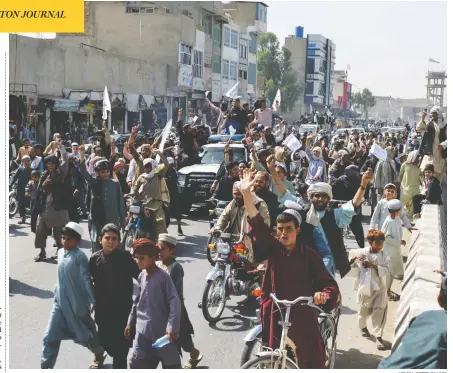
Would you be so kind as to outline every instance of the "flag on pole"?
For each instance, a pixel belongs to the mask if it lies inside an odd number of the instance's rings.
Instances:
[[[162,152],[163,152],[165,144],[169,136],[171,128],[172,128],[172,120],[170,119],[162,131],[161,136],[161,141],[159,147],[159,151]],[[156,161],[159,162],[160,162],[160,157],[158,154],[156,157]]]
[[[238,90],[239,82],[237,82],[232,88],[225,93],[225,97],[231,98],[232,99],[236,98],[237,94],[238,94]]]
[[[110,111],[111,113],[111,105],[107,88],[107,86],[105,86],[105,88],[103,98],[103,113],[102,118],[103,120],[107,120],[108,116],[107,111]]]
[[[274,99],[273,103],[272,108],[274,112],[278,112],[280,108],[281,102],[281,92],[279,88]]]
[[[429,62],[434,63],[438,63],[439,65],[440,62],[435,60],[431,58],[429,58]]]

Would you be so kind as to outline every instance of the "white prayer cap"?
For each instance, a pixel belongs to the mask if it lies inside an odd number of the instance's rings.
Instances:
[[[74,142],[70,145],[73,146],[78,146],[80,145],[76,142]]]
[[[152,160],[151,158],[147,158],[143,161],[143,165],[144,167],[150,164],[152,165]]]
[[[58,133],[55,133],[53,136],[54,141],[57,137],[61,137],[62,136]]]
[[[401,210],[402,206],[402,204],[400,200],[394,199],[392,200],[390,200],[387,204],[387,208],[390,210],[394,210],[396,211]]]
[[[168,234],[159,234],[158,241],[159,241],[170,244],[172,246],[176,246],[178,242],[178,240],[174,237]]]
[[[64,227],[70,229],[74,231],[81,236],[83,235],[83,228],[78,224],[74,222],[70,222]]]
[[[313,184],[309,187],[308,192],[308,196],[311,198],[313,194],[320,193],[324,193],[328,195],[331,200],[333,198],[332,189],[330,185],[326,183],[322,182],[318,182],[320,183]]]
[[[29,161],[31,159],[30,156],[26,155],[25,154],[22,158],[22,160],[28,159]]]
[[[441,110],[439,106],[437,105],[436,105],[432,107],[430,111],[431,114],[435,112],[435,113],[440,114],[441,112]]]
[[[299,226],[300,226],[302,222],[302,218],[299,212],[295,210],[291,209],[287,209],[283,212],[289,214],[295,217],[298,222]]]
[[[170,157],[167,157],[167,159],[170,164],[174,164],[175,162],[174,158]]]

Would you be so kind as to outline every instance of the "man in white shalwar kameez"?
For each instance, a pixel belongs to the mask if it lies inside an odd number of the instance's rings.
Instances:
[[[376,338],[377,346],[378,350],[384,350],[388,348],[388,344],[382,340],[383,332],[387,317],[387,308],[388,302],[386,281],[389,273],[390,260],[387,254],[383,250],[385,237],[383,232],[375,229],[368,231],[367,238],[370,246],[363,249],[349,250],[349,259],[354,262],[352,267],[358,267],[359,269],[354,288],[357,292],[357,301],[360,306],[358,317],[358,325],[362,333],[362,337],[371,337],[367,327],[367,318],[371,317],[373,332]]]
[[[385,235],[385,242],[383,251],[390,257],[390,271],[387,283],[387,289],[390,300],[399,300],[399,296],[391,291],[391,287],[394,278],[402,279],[404,274],[404,265],[401,251],[401,247],[403,235],[401,217],[402,205],[401,201],[395,199],[388,202],[387,207],[388,207],[389,215],[383,222],[382,229]]]

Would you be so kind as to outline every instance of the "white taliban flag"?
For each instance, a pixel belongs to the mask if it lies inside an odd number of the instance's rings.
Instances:
[[[278,112],[280,108],[281,102],[281,92],[279,88],[274,99],[273,103],[272,108],[274,112]]]
[[[167,123],[162,132],[161,137],[161,141],[159,147],[159,151],[162,152],[163,152],[165,144],[165,143],[167,140],[170,133],[170,131],[172,127],[172,119],[170,119]],[[159,164],[160,160],[160,156],[158,154],[156,157],[156,160]]]
[[[107,111],[110,111],[111,113],[111,105],[108,92],[107,86],[105,86],[105,88],[103,98],[103,113],[102,118],[103,120],[107,120],[108,116]]]
[[[232,88],[225,93],[225,97],[227,97],[233,99],[238,95],[238,90],[239,82],[237,82]]]

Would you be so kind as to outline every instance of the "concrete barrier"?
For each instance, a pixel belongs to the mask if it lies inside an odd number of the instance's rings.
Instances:
[[[432,270],[441,269],[441,224],[439,210],[442,206],[432,205],[424,205],[422,212],[421,219],[417,220],[415,228],[419,231],[413,231],[412,236],[412,241],[406,265],[395,329],[392,350],[393,351],[398,348],[404,335],[412,320],[423,312],[430,310],[436,310],[441,309],[437,302],[437,297],[439,293],[441,280],[441,276]]]

